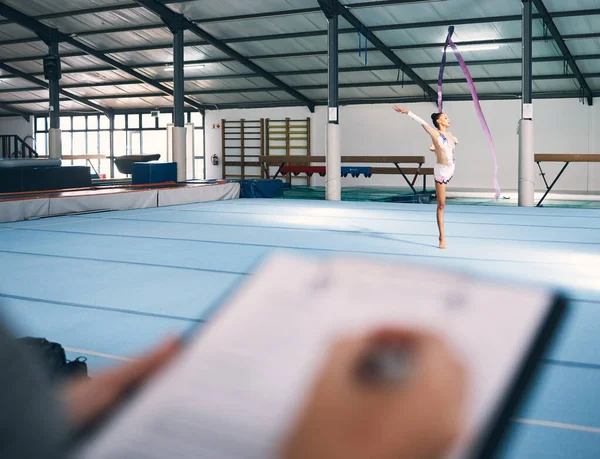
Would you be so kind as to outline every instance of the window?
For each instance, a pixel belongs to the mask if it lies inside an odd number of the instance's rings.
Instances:
[[[73,131],[78,130],[85,131],[86,129],[86,117],[84,116],[77,116],[73,117]]]
[[[105,155],[106,159],[96,159],[92,160],[97,172],[111,178],[125,178],[112,165],[110,160],[111,142],[110,121],[105,115],[99,114],[64,116],[60,118],[62,137],[62,155]],[[149,112],[138,114],[115,114],[114,149],[114,156],[130,154],[161,154],[161,161],[168,161],[167,126],[173,123],[173,113],[160,113],[157,118],[152,117]],[[204,178],[204,136],[202,115],[197,112],[186,112],[185,119],[194,124],[194,145],[188,153],[188,169],[190,178],[194,169],[194,178]],[[47,116],[37,115],[34,122],[36,151],[41,155],[48,155],[48,131],[51,123]],[[67,164],[90,164],[85,160],[72,160]],[[110,170],[114,168],[114,177],[110,176]]]
[[[68,131],[61,132],[62,149],[62,153],[65,155],[72,155],[72,132]]]
[[[38,132],[42,132],[47,131],[46,122],[47,118],[41,117],[40,117],[36,119],[36,131]]]
[[[124,131],[114,131],[114,155],[117,156],[125,155],[127,151],[127,147],[126,132]]]
[[[97,132],[87,132],[87,154],[90,154],[95,155],[99,154],[98,147],[99,147],[98,142],[99,144],[99,133]]]
[[[87,119],[87,129],[90,130],[97,130],[98,128],[98,116],[88,116]]]
[[[105,129],[108,130],[110,129],[110,121],[108,117],[104,115],[101,115],[100,118],[100,129],[105,130]]]
[[[170,113],[161,113],[159,116],[159,128],[166,128],[168,124],[172,124],[172,114]]]
[[[110,156],[110,132],[108,131],[101,131],[99,137],[99,153],[104,155],[108,157]]]
[[[156,126],[156,118],[153,118],[149,113],[145,113],[143,114],[142,115],[142,127],[145,128],[155,128]]]
[[[69,117],[60,117],[60,126],[61,130],[66,131],[71,131],[71,118]]]
[[[110,155],[110,131],[99,131],[99,154],[105,155],[106,159],[99,160],[98,174],[106,174],[107,177],[110,177],[111,164]]]
[[[84,132],[72,132],[72,150],[74,155],[83,155],[87,154],[87,150],[86,133]]]
[[[205,178],[204,174],[205,170],[204,143],[204,130],[195,126],[194,131],[194,163],[194,178],[201,179]]]
[[[197,112],[191,112],[190,121],[192,123],[193,123],[195,128],[202,128],[203,126],[203,118],[201,113]]]
[[[116,114],[114,123],[115,125],[115,129],[124,129],[126,128],[125,121],[125,115],[117,115]]]
[[[128,144],[129,150],[128,154],[137,155],[142,153],[142,139],[140,131],[128,131],[129,139]]]
[[[142,131],[143,137],[142,141],[143,149],[144,154],[161,154],[161,161],[166,161],[167,145],[167,133],[166,129],[162,130],[154,130]]]
[[[44,132],[40,132],[35,134],[35,148],[36,152],[40,155],[48,155],[48,151],[47,138],[48,134]]]
[[[139,114],[135,114],[131,115],[132,114],[128,115],[128,129],[138,129],[140,123]]]
[[[195,129],[194,142],[195,143],[194,148],[194,157],[197,158],[203,158],[204,156],[204,145],[203,130],[201,130]]]

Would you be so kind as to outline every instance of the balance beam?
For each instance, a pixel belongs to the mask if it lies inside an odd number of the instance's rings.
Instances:
[[[371,168],[371,173],[378,173],[391,174],[400,173],[415,194],[417,193],[414,184],[419,175],[424,175],[421,171],[421,167],[425,160],[425,156],[341,156],[341,164],[394,164],[395,168]],[[278,166],[278,170],[273,178],[275,178],[281,173],[285,166],[309,166],[313,163],[326,163],[326,156],[274,155],[261,155],[258,160],[262,165],[266,178],[270,177],[269,170],[269,166]],[[406,169],[401,167],[400,164],[417,164],[417,168],[409,169],[412,171],[417,171],[412,181],[408,179]],[[431,168],[426,171],[434,174]],[[424,187],[426,186],[424,176]]]
[[[568,166],[572,162],[600,162],[600,154],[534,154],[534,160],[537,164],[546,187],[546,191],[545,193],[536,206],[537,207],[541,207],[544,200]],[[548,183],[546,179],[546,175],[542,169],[541,164],[543,162],[565,162],[562,168],[550,185]]]

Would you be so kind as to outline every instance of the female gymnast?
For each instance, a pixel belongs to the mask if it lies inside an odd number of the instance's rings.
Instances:
[[[433,141],[433,146],[429,149],[435,152],[437,160],[434,170],[434,176],[436,187],[437,211],[437,221],[439,232],[439,245],[440,249],[446,249],[444,229],[444,212],[446,196],[446,184],[450,181],[454,174],[455,170],[455,146],[459,141],[448,130],[450,123],[448,116],[443,113],[434,113],[431,116],[435,129],[426,122],[416,115],[408,110],[395,106],[394,110],[399,113],[407,115],[423,126],[423,127],[431,137]]]

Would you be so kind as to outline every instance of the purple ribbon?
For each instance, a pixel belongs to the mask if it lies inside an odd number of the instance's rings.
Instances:
[[[438,112],[441,113],[443,112],[443,102],[442,95],[443,77],[444,73],[447,59],[447,48],[449,45],[452,35],[454,31],[454,27],[452,25],[449,29],[449,32],[444,45],[442,60],[439,72],[438,81]]]
[[[494,165],[494,177],[493,182],[495,191],[493,200],[497,201],[501,192],[497,178],[498,170],[495,147],[491,133],[482,110],[473,80],[466,64],[456,45],[452,40],[452,36],[454,31],[454,26],[449,26],[448,35],[444,47],[442,61],[438,81],[438,110],[441,114],[443,108],[442,99],[442,94],[443,76],[446,63],[447,49],[449,45],[452,49],[467,80],[468,84],[475,106],[476,111],[490,147],[492,154]]]

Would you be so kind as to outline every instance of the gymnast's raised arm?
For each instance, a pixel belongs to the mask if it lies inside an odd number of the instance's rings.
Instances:
[[[439,136],[439,132],[422,119],[413,113],[408,110],[401,108],[397,106],[393,106],[393,108],[396,112],[407,115],[418,123],[422,125],[425,130],[431,137],[434,142],[436,141]]]

